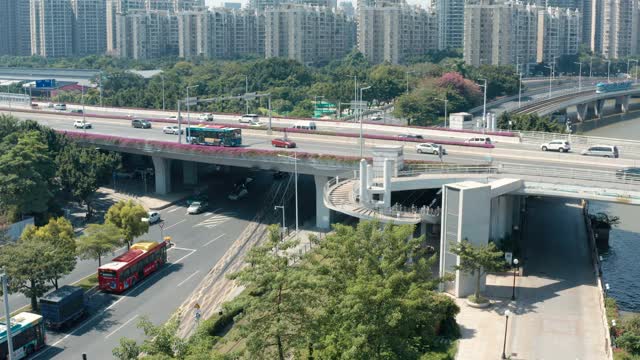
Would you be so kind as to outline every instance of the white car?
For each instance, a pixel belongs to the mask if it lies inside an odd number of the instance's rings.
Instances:
[[[380,115],[373,115],[375,116],[371,117],[371,120],[374,121],[378,121],[383,120],[383,117]]]
[[[149,213],[148,211],[148,220],[149,224],[153,224],[158,222],[162,219],[161,218],[159,213],[154,211],[150,211]]]
[[[242,116],[237,120],[241,123],[246,123],[259,122],[259,116],[255,114],[246,114]]]
[[[92,124],[88,122],[86,122],[82,120],[75,120],[74,123],[74,128],[87,129],[88,129],[92,128]]]
[[[204,211],[208,206],[207,202],[201,201],[193,201],[189,206],[187,210],[188,215],[189,214],[198,214]]]
[[[175,134],[175,135],[184,133],[184,129],[179,129],[179,127],[174,125],[172,126],[167,126],[163,127],[163,133],[168,134]]]
[[[264,126],[264,123],[259,122],[255,121],[257,122],[253,122],[253,121],[249,123],[248,126],[253,127],[260,127]]]
[[[422,143],[417,145],[416,144],[416,149],[417,153],[423,154],[424,153],[428,154],[439,155],[441,149],[444,156],[447,153],[445,149],[441,145],[430,143]]]
[[[214,119],[214,118],[213,114],[209,113],[205,113],[198,115],[198,117],[199,120],[208,121],[213,121]]]
[[[571,148],[571,147],[569,142],[565,140],[552,140],[552,141],[542,144],[540,147],[542,151],[547,151],[552,150],[550,151],[569,152]]]
[[[170,116],[166,119],[173,120],[178,120],[178,116],[174,115]],[[182,116],[180,116],[180,119],[182,120],[185,118]]]

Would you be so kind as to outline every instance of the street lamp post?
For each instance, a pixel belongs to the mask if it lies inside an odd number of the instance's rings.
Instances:
[[[519,261],[518,259],[514,259],[513,262],[515,266],[514,268],[513,279],[512,295],[511,300],[515,300],[515,289],[516,277]]]
[[[409,91],[409,74],[412,74],[416,72],[414,71],[407,71],[405,72],[406,78],[406,92],[408,95]]]
[[[545,68],[550,69],[549,82],[549,89],[548,98],[551,98],[552,86],[552,82],[554,70],[554,66],[553,64],[550,66],[545,66]]]
[[[196,88],[199,86],[197,85],[193,85],[191,86],[187,86],[187,123],[188,121],[187,128],[187,142],[190,143],[190,101],[191,103],[189,92],[190,88]]]
[[[86,133],[85,118],[85,108],[84,91],[84,86],[82,86],[82,93],[81,97],[82,107],[82,119],[84,132]]]
[[[521,101],[522,83],[522,77],[523,73],[521,71],[519,74],[519,85],[518,102],[518,107],[522,106],[521,105]]]
[[[487,92],[487,79],[478,79],[478,81],[484,81],[484,85],[477,84],[480,86],[484,88],[483,105],[483,130],[486,126],[486,112]]]
[[[160,74],[162,83],[162,99],[163,111],[165,111],[165,88],[164,75]]]
[[[5,320],[7,325],[6,327],[8,350],[8,359],[11,360],[13,359],[13,347],[12,340],[11,317],[8,294],[7,275],[3,272],[0,276],[1,278],[4,301]]]
[[[447,126],[447,124],[448,100],[445,95],[445,99],[435,98],[435,100],[444,101],[444,128],[448,127]]]
[[[285,207],[283,206],[276,206],[278,205],[274,206],[274,210],[281,209],[282,211],[282,223],[281,236],[281,240],[282,242],[284,238],[285,224]]]
[[[589,73],[589,78],[591,81],[592,77],[592,73],[593,61],[593,56],[590,56],[590,60]]]
[[[249,109],[248,100],[249,99],[245,98],[245,114],[247,114],[249,113]],[[248,77],[249,76],[245,75],[245,94],[248,93]]]
[[[574,64],[579,64],[579,91],[581,91],[582,87],[582,62],[574,62]]]
[[[607,60],[608,65],[607,66],[607,81],[609,84],[610,80],[610,70],[611,60]]]
[[[296,239],[298,239],[299,226],[298,213],[298,207],[299,209],[298,200],[298,181],[297,158],[297,151],[294,151],[294,155],[293,157],[284,155],[277,155],[280,157],[286,158],[294,161],[294,177],[295,199],[295,229]]]
[[[511,312],[508,310],[506,310],[504,314],[505,316],[505,330],[504,335],[503,350],[502,354],[501,359],[507,359],[506,354],[506,344],[507,332],[509,316],[511,315]]]
[[[364,147],[363,132],[363,118],[362,114],[363,110],[362,109],[358,112],[360,113],[359,119],[360,125],[360,130],[359,134],[360,140],[360,157],[362,160],[363,156]],[[371,88],[371,86],[367,86],[367,87],[360,88],[360,102],[364,101],[363,100],[363,91]]]

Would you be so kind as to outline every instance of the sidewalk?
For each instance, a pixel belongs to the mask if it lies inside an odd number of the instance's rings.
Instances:
[[[110,188],[103,187],[98,190],[97,194],[105,197],[114,199],[118,201],[123,200],[133,200],[139,203],[148,210],[162,210],[188,197],[195,192],[192,190],[187,190],[179,192],[174,192],[163,195],[152,193],[143,194],[131,192],[123,193]]]

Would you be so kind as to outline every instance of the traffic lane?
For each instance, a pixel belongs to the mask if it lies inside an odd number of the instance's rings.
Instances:
[[[204,214],[191,216],[194,221],[175,222],[176,233],[183,234],[182,238],[176,238],[176,246],[171,249],[170,261],[180,256],[170,267],[180,266],[169,270],[166,276],[160,273],[146,280],[122,296],[114,299],[104,317],[97,317],[84,324],[68,337],[56,340],[52,345],[51,355],[44,354],[44,358],[56,358],[64,359],[80,357],[82,353],[111,354],[111,350],[117,345],[120,337],[126,337],[142,340],[144,335],[136,326],[141,316],[147,316],[156,324],[165,322],[171,314],[197,286],[204,277],[248,225],[248,221],[241,218],[255,215],[256,210],[251,206],[256,202],[260,202],[266,193],[263,188],[258,187],[253,199],[233,208],[233,210],[239,212],[238,216],[221,223],[204,227],[198,227],[197,221],[203,218],[208,219],[208,215]],[[181,205],[165,210],[167,222],[175,221],[185,208]],[[262,181],[262,187],[268,186],[268,181]],[[159,226],[154,226],[154,231],[159,231]],[[65,350],[62,354],[59,349]]]
[[[593,166],[597,168],[606,169],[629,166],[634,166],[638,164],[635,159],[608,159],[604,161],[575,154],[561,154],[550,152],[544,153],[540,150],[532,146],[528,149],[503,149],[499,147],[493,149],[473,148],[461,146],[445,146],[450,154],[457,157],[456,161],[471,161],[475,163],[486,161],[488,156],[495,160],[531,161],[537,164],[568,165],[578,167]],[[345,155],[352,155],[359,139],[355,138],[325,137],[294,134],[288,137],[297,142],[299,151],[320,152],[324,154]],[[144,138],[162,141],[177,140],[176,135],[163,134],[161,129],[156,128],[148,129],[134,129],[124,126],[117,120],[107,120],[101,119],[96,122],[102,127],[101,132],[112,135],[139,138],[144,135]],[[263,149],[272,149],[270,139],[278,136],[280,134],[268,135],[260,131],[254,130],[243,136],[243,143],[247,146]],[[365,144],[367,148],[375,144],[404,144],[406,150],[413,151],[416,143],[370,139],[365,139]],[[71,123],[63,117],[50,119],[51,125],[55,128],[74,130]],[[86,132],[92,132],[98,129],[90,129]]]

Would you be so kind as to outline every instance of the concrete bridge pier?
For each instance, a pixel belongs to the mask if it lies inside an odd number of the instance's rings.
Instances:
[[[171,159],[161,157],[157,156],[152,156],[152,160],[154,165],[155,185],[155,193],[163,195],[169,193],[171,190]]]
[[[314,175],[314,178],[316,190],[316,227],[320,229],[330,229],[330,209],[325,206],[324,199],[324,185],[328,182],[329,178],[326,176],[318,175]]]
[[[577,115],[578,121],[582,122],[586,121],[587,117],[589,106],[588,104],[579,104],[576,106],[577,110]]]
[[[604,99],[600,100],[596,100],[594,108],[596,117],[600,118],[601,119],[603,115],[603,113],[605,101]]]
[[[626,114],[629,110],[629,102],[630,96],[628,95],[624,95],[622,96],[616,97],[616,101],[615,106],[616,111],[619,112]]]
[[[198,163],[189,161],[182,161],[183,173],[183,185],[197,185],[198,181]]]

